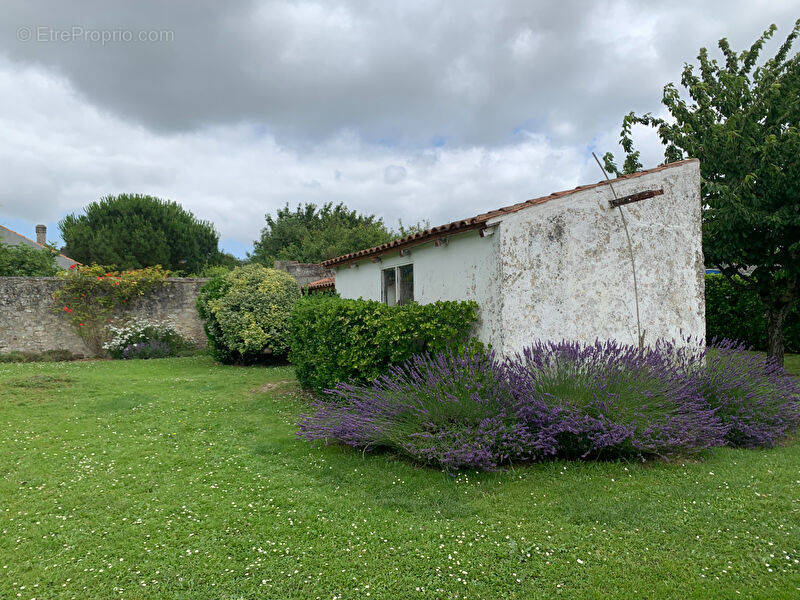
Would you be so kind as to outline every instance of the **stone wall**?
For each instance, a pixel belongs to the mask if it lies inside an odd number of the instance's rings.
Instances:
[[[53,311],[52,293],[61,283],[57,278],[39,277],[0,277],[0,354],[15,351],[41,352],[49,350],[67,350],[78,355],[89,355],[89,351],[64,316]],[[132,303],[122,316],[153,319],[168,322],[184,336],[202,346],[206,345],[206,338],[195,308],[195,302],[199,289],[207,279],[169,278],[163,287]]]
[[[332,275],[332,272],[320,264],[312,263],[300,263],[296,261],[275,261],[274,266],[276,269],[283,270],[291,274],[302,288],[309,283]]]

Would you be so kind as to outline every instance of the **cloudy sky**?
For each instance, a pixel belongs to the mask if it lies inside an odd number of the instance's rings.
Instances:
[[[287,203],[342,201],[352,208],[381,215],[389,225],[427,220],[437,224],[601,178],[590,152],[616,151],[621,116],[631,110],[659,112],[662,85],[678,80],[683,62],[695,60],[698,49],[726,35],[737,50],[749,44],[773,21],[780,27],[776,40],[783,39],[800,13],[798,0],[655,2],[415,1],[382,2],[174,1],[85,0],[81,2],[4,0],[0,4],[0,223],[31,236],[36,222],[47,223],[51,239],[57,242],[57,220],[108,193],[139,192],[171,199],[218,226],[225,249],[243,256],[264,225],[264,215]],[[645,166],[655,166],[662,158],[655,138],[640,135]]]

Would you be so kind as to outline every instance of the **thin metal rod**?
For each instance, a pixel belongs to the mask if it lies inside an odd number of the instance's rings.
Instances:
[[[622,206],[616,206],[620,214],[628,246],[633,278],[635,305],[636,320],[637,326],[638,346],[641,350],[644,345],[644,337],[641,326],[639,304],[638,286],[635,259],[632,243],[625,216]],[[609,183],[609,186],[615,199],[618,200],[618,197],[608,174],[602,165],[594,152],[591,153]]]

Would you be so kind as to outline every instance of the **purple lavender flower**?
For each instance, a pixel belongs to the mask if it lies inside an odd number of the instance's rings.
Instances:
[[[563,341],[559,343],[536,342],[519,355],[500,361],[491,353],[445,353],[417,356],[369,384],[342,383],[327,392],[301,420],[299,435],[312,442],[338,443],[368,451],[393,450],[418,462],[450,469],[469,468],[492,470],[516,461],[540,460],[554,457],[587,459],[646,458],[693,454],[721,445],[770,446],[800,426],[800,390],[797,382],[775,363],[727,341],[706,353],[693,345],[679,347],[662,341],[652,348],[641,349],[612,342],[579,343]]]
[[[744,344],[729,340],[713,341],[702,361],[697,363],[691,371],[696,375],[701,391],[708,406],[714,410],[726,427],[726,444],[735,447],[771,447],[800,427],[800,384],[778,362],[761,354],[750,351]]]
[[[597,342],[590,344],[563,341],[559,343],[538,342],[506,363],[510,386],[518,400],[518,415],[535,435],[535,445],[543,455],[577,458],[606,458],[664,456],[693,453],[720,445],[725,432],[723,425],[703,400],[695,380],[685,376],[681,364],[683,351],[670,344],[660,344],[652,349],[640,349],[611,342]]]
[[[138,358],[142,359],[153,358],[162,358],[171,355],[171,349],[169,344],[155,339],[151,339],[145,342],[140,342],[126,346],[122,351],[121,358],[128,359]]]

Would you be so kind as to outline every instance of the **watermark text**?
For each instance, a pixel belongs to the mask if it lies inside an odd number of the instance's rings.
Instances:
[[[66,28],[62,28],[47,26],[38,26],[32,27],[24,26],[17,29],[17,39],[21,42],[50,43],[71,43],[76,42],[98,44],[102,45],[124,43],[166,43],[174,41],[174,30],[139,30],[120,28],[99,29],[80,26],[73,26]]]

